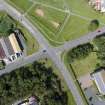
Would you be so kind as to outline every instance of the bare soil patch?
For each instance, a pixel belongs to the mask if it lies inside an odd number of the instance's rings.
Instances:
[[[35,13],[39,16],[44,17],[44,11],[41,9],[39,8],[35,10]]]
[[[52,21],[51,20],[52,25],[56,28],[58,28],[60,25],[58,22]]]
[[[86,74],[88,75],[85,75],[79,78],[79,82],[81,83],[81,87],[84,89],[92,86],[93,84],[90,74]]]

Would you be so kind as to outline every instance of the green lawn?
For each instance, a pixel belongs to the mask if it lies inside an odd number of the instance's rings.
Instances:
[[[44,6],[39,5],[35,5],[28,13],[27,16],[34,25],[44,34],[47,39],[59,42],[62,42],[63,40],[63,38],[59,38],[59,41],[57,38],[57,34],[60,29],[60,28],[62,25],[67,15],[66,13],[61,12],[57,10],[54,10]],[[43,13],[43,16],[38,15],[36,12],[39,8]],[[58,26],[57,26],[52,23],[58,24]]]
[[[88,33],[89,31],[89,25],[91,21],[92,20],[96,19],[98,20],[100,24],[99,27],[101,27],[105,25],[105,15],[102,14],[97,11],[95,11],[92,7],[88,5],[88,0],[79,0],[79,3],[78,0],[43,0],[32,0],[39,3],[36,5],[28,11],[28,16],[26,15],[30,20],[43,34],[48,40],[51,44],[55,46],[63,44],[66,41],[73,40],[78,38]],[[21,9],[26,11],[29,5],[30,4],[30,6],[32,2],[30,3],[27,3],[30,1],[28,0],[10,0],[13,2],[17,5],[17,7]],[[71,14],[70,15],[70,16],[66,22],[66,24],[65,24],[64,24],[65,20],[67,19],[68,14],[63,12],[61,12],[55,9],[56,7],[63,10],[63,11],[67,9],[65,8],[69,8]],[[42,17],[38,16],[35,12],[35,8],[36,9],[39,8],[43,9],[44,13],[44,17]],[[60,24],[61,25],[57,28],[54,27],[54,25],[52,25],[51,21],[54,21]],[[22,2],[24,4],[24,1],[26,5],[23,5],[22,6]],[[55,8],[51,8],[51,6],[53,7]],[[63,27],[63,23],[64,25]],[[64,28],[61,28],[62,27]],[[28,4],[28,6],[27,5]]]
[[[7,0],[10,4],[18,9],[23,13],[26,12],[32,5],[34,3],[29,0]]]
[[[98,19],[101,23],[105,24],[105,15],[102,14],[97,11],[95,11],[92,7],[88,5],[88,0],[79,0],[79,3],[78,0],[66,0],[70,8],[71,12],[75,13],[82,16],[92,19]]]
[[[49,59],[45,60],[47,59],[40,59],[40,62],[45,63],[45,66],[48,67],[52,67],[54,71],[54,73],[56,73],[59,77],[61,80],[62,85],[64,90],[67,91],[68,95],[68,105],[76,105],[75,101],[74,100],[73,96],[68,87],[62,75],[59,71],[55,66],[51,60]]]
[[[58,8],[63,9],[66,7],[65,0],[32,0],[38,2],[39,2],[39,3],[51,6]]]
[[[60,36],[62,36],[66,41],[76,39],[78,36],[78,38],[89,32],[88,28],[89,24],[87,20],[82,19],[79,17],[71,15],[68,21],[68,22],[62,31]]]
[[[95,52],[92,52],[91,54],[84,59],[80,60],[77,60],[71,64],[75,73],[77,77],[79,77],[86,74],[91,73],[96,69],[96,65],[98,62],[97,56]]]

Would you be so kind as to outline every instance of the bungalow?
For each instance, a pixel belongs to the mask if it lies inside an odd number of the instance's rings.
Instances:
[[[105,68],[101,68],[96,71],[97,72],[92,73],[92,78],[95,82],[98,89],[100,93],[100,94],[105,95]]]

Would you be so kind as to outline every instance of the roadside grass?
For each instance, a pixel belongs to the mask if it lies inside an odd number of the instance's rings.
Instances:
[[[10,4],[21,12],[24,13],[31,7],[33,3],[29,0],[7,0],[8,4],[9,2]]]
[[[72,94],[69,89],[62,75],[53,63],[49,58],[45,59],[47,58],[43,59],[40,59],[39,62],[45,63],[45,66],[48,67],[52,67],[54,71],[54,73],[56,73],[59,77],[61,80],[62,85],[64,90],[67,91],[68,97],[68,105],[76,105],[75,101]]]
[[[99,60],[97,58],[96,52],[92,52],[91,54],[90,52],[90,55],[86,57],[86,58],[81,60],[77,60],[75,61],[71,64],[76,76],[79,77],[80,77],[89,73],[92,73],[96,68],[96,64],[97,64]]]
[[[26,44],[27,51],[27,55],[31,55],[36,52],[38,51],[39,47],[39,45],[37,41],[27,29],[21,25],[16,26],[21,29],[24,35]]]
[[[76,76],[74,71],[72,67],[71,69],[71,65],[68,63],[67,58],[67,53],[63,52],[62,57],[62,59],[64,62],[72,77],[77,88],[79,93],[80,93],[81,96],[83,101],[84,105],[89,105],[86,97],[81,87],[80,86],[80,85],[77,79],[77,76]]]

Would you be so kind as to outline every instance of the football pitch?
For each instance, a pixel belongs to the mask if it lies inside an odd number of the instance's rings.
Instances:
[[[99,27],[101,27],[105,25],[105,23],[104,19],[105,15],[101,14],[100,13],[96,11],[88,5],[88,0],[79,0],[79,3],[78,0],[9,0],[7,1],[23,13],[22,14],[26,16],[43,34],[48,40],[51,44],[55,46],[63,44],[67,41],[72,40],[74,40],[90,32],[89,27],[90,22],[95,19],[97,19],[98,20],[100,24]]]

